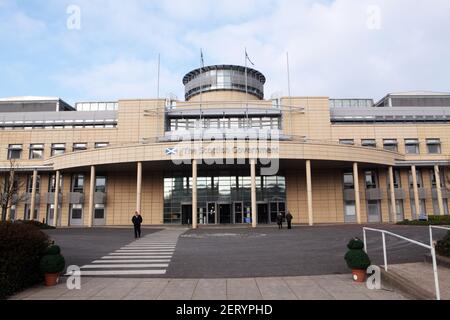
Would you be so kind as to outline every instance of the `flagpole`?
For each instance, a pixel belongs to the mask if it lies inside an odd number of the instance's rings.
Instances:
[[[247,59],[248,55],[245,47],[245,81],[246,99],[246,111],[247,123],[247,127],[248,129],[250,125],[249,120],[249,115],[248,98],[248,74]]]
[[[203,85],[201,79],[200,80],[200,126],[202,123],[202,110],[203,96],[202,98],[203,90]],[[201,48],[201,59],[200,63],[201,63],[200,71],[200,75],[201,75],[203,71],[204,63],[203,52]]]
[[[290,121],[290,133],[292,136],[292,107],[291,92],[290,73],[289,53],[290,52],[286,52],[287,62],[287,67],[288,85],[288,89],[289,103]]]
[[[157,98],[159,101],[160,95],[160,70],[161,56],[162,55],[158,54],[158,64],[157,81]]]

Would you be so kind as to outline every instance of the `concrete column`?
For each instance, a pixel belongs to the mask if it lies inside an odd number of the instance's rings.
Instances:
[[[197,190],[198,170],[198,163],[196,159],[193,159],[192,162],[192,228],[197,230],[198,226],[197,215],[198,207]]]
[[[138,162],[137,165],[137,187],[136,206],[136,211],[140,213],[141,213],[142,193],[142,172],[143,174],[142,162]]]
[[[32,185],[31,201],[30,208],[30,220],[33,220],[33,218],[36,206],[36,196],[37,190],[36,192],[37,184],[37,178],[38,174],[37,170],[34,170],[33,172]]]
[[[389,181],[390,189],[391,205],[393,218],[393,222],[396,223],[397,223],[397,216],[396,199],[395,194],[394,175],[394,170],[392,166],[390,166],[389,169]]]
[[[55,184],[54,203],[54,211],[53,226],[57,228],[58,218],[59,198],[60,188],[60,171],[56,171],[55,180]]]
[[[435,165],[434,168],[436,180],[436,184],[437,194],[439,209],[439,213],[441,216],[445,215],[445,212],[443,198],[441,183],[440,169],[438,165]]]
[[[358,163],[354,163],[353,166],[354,185],[355,193],[355,206],[357,218],[357,223],[362,225],[361,210],[360,193],[359,180]]]
[[[420,205],[419,194],[417,177],[417,173],[416,166],[414,165],[411,167],[412,171],[413,186],[414,196],[414,200],[416,211],[416,218],[419,218],[421,213],[420,210]]]
[[[92,229],[93,224],[94,208],[94,198],[95,192],[96,174],[96,170],[95,166],[91,166],[90,182],[89,195],[88,223],[88,227]]]
[[[251,195],[252,215],[252,227],[255,228],[257,227],[257,205],[256,184],[256,162],[255,158],[250,160],[251,170]]]
[[[306,170],[307,190],[307,197],[308,209],[309,225],[312,226],[314,225],[313,208],[312,184],[312,182],[311,161],[307,159],[306,164]]]

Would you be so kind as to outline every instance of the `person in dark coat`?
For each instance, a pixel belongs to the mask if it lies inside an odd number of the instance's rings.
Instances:
[[[279,227],[279,229],[283,229],[283,217],[282,213],[279,213],[277,216],[277,223]]]
[[[132,222],[134,226],[135,238],[141,238],[141,226],[143,222],[142,216],[141,216],[139,212],[136,211],[135,214],[132,219]]]
[[[289,211],[286,216],[286,220],[288,225],[288,229],[292,229],[292,223],[293,217],[291,213]]]

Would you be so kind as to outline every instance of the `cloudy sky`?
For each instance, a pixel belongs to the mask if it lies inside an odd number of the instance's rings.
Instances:
[[[267,75],[266,98],[277,92],[287,93],[286,51],[290,56],[292,94],[300,96],[324,95],[339,98],[380,98],[388,92],[416,90],[450,91],[450,0],[303,0],[119,0],[0,0],[0,97],[30,95],[59,96],[68,101],[113,100],[124,98],[154,98],[157,93],[157,56],[161,53],[161,96],[171,93],[183,98],[182,76],[200,65],[200,48],[204,48],[205,64],[243,64],[245,46],[258,70]]]

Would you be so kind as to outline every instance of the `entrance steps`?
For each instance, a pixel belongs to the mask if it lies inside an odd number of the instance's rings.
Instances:
[[[436,300],[434,276],[432,264],[427,262],[420,262],[416,263],[409,263],[405,264],[389,265],[388,273],[382,268],[382,278],[385,283],[387,283],[410,298],[418,300]],[[442,300],[450,300],[450,268],[445,267],[442,263],[438,266],[439,281]]]

